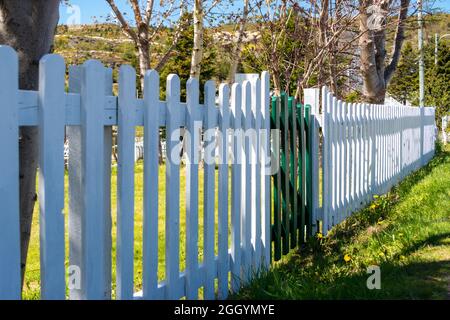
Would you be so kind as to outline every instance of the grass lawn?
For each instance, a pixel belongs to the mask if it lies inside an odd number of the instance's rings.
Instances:
[[[34,217],[27,266],[23,296],[24,299],[40,299],[40,278],[39,235],[39,212],[37,203],[35,207]],[[143,209],[143,161],[138,161],[135,167],[135,266],[135,291],[142,289],[142,269]],[[165,166],[160,166],[159,175],[159,261],[158,277],[161,281],[165,278],[165,194]],[[186,237],[185,222],[185,167],[181,167],[180,172],[180,187],[181,191],[180,198],[180,270],[184,270],[185,266],[185,241]],[[112,288],[113,297],[115,297],[115,282],[116,232],[116,215],[117,171],[113,166],[111,184],[111,201],[113,228],[112,232],[113,246],[112,251],[113,281]],[[203,170],[199,169],[199,259],[201,264],[203,253]],[[66,268],[68,265],[68,236],[67,232],[68,228],[68,194],[66,192],[65,207],[66,237]],[[217,231],[217,204],[218,198],[216,189],[216,217],[215,222]],[[68,176],[66,172],[65,183],[66,191],[68,191]],[[217,236],[216,238],[216,255],[217,253]],[[216,186],[217,184],[217,170],[216,172]],[[199,292],[201,297],[202,292],[201,289]]]
[[[254,281],[238,295],[233,297],[239,299],[450,299],[450,145],[425,167],[409,176],[389,193],[379,197],[368,207],[333,229],[329,237],[323,238],[319,235],[298,251],[287,256],[269,273]],[[368,290],[365,284],[369,276],[366,268],[371,265],[380,266],[381,276],[381,289]]]

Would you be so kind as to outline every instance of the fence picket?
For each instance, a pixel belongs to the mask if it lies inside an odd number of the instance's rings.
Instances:
[[[197,299],[199,286],[198,279],[198,189],[199,183],[198,179],[199,147],[200,142],[195,139],[200,135],[197,131],[201,129],[201,124],[199,100],[199,81],[195,77],[188,80],[186,87],[187,95],[186,130],[190,137],[185,140],[187,161],[186,172],[186,265],[186,299]]]
[[[135,88],[136,74],[133,68],[129,66],[122,66],[119,71],[118,132],[118,159],[117,182],[117,258],[117,295],[119,299],[133,299],[134,266],[134,168],[135,128],[134,128],[136,108],[136,94]]]
[[[82,281],[85,285],[81,299],[104,299],[104,281],[106,274],[104,256],[105,244],[104,237],[104,192],[103,177],[98,175],[103,175],[104,162],[103,155],[104,134],[103,119],[103,109],[105,98],[104,92],[105,84],[105,69],[99,61],[89,60],[83,64],[80,89],[81,95],[81,136],[82,154],[81,190],[84,201],[84,209],[81,222],[81,234],[83,245],[82,274]]]
[[[40,146],[39,161],[39,187],[40,227],[41,291],[41,299],[61,300],[65,299],[65,268],[64,223],[64,171],[65,99],[64,85],[65,75],[65,66],[64,59],[57,55],[47,55],[40,61],[39,76],[39,142]]]
[[[329,228],[329,222],[330,186],[330,144],[329,144],[331,133],[330,135],[329,116],[329,95],[326,87],[322,87],[322,112],[323,131],[322,129],[323,137],[323,151],[322,155],[323,163],[323,182],[322,186],[323,208],[322,235],[327,235]]]
[[[260,149],[261,143],[260,139],[261,121],[261,82],[259,78],[251,80],[252,94],[252,104],[251,104],[254,132],[252,151],[252,198],[252,230],[253,256],[252,263],[254,271],[258,271],[261,265],[262,248],[261,237],[261,176]]]
[[[111,198],[112,150],[113,145],[112,138],[113,133],[111,124],[110,126],[104,125],[104,166],[103,170],[104,200],[104,233],[103,235],[105,243],[104,258],[105,275],[104,280],[104,298],[110,301],[112,292],[112,221]],[[112,68],[105,68],[105,95],[109,96],[113,96],[113,72]]]
[[[159,158],[158,152],[159,144],[159,75],[154,69],[145,73],[144,98],[144,175],[143,237],[143,298],[150,299],[162,298],[158,294],[158,217]]]
[[[241,238],[243,251],[242,260],[242,281],[246,284],[249,280],[251,275],[252,251],[253,251],[251,242],[252,236],[252,218],[251,211],[252,197],[251,188],[252,184],[251,159],[252,138],[251,133],[252,120],[251,107],[251,83],[248,81],[244,81],[242,88],[242,101],[243,149],[243,161],[241,182],[242,184],[241,221]]]
[[[242,165],[242,159],[238,159],[241,155],[241,147],[239,136],[241,132],[241,117],[242,95],[241,84],[233,84],[231,92],[232,125],[234,130],[234,136],[232,137],[233,151],[232,177],[231,214],[231,257],[232,261],[231,268],[231,287],[233,292],[237,292],[240,287],[241,273],[241,205],[242,197],[241,193],[242,187],[241,183]]]
[[[228,85],[222,84],[219,89],[219,109],[220,115],[219,122],[220,138],[218,142],[219,144],[219,162],[218,203],[218,297],[221,299],[226,299],[228,295],[228,273],[229,269],[228,248],[228,215],[229,211],[228,200],[229,181],[228,152],[229,148],[228,143],[228,132],[230,121],[229,111],[230,113],[229,96],[230,94]]]
[[[18,95],[19,81],[18,74],[18,58],[16,53],[12,48],[5,46],[0,46],[0,97],[0,109],[2,113],[0,117],[0,147],[2,154],[0,158],[0,164],[2,168],[7,168],[7,170],[0,170],[0,299],[21,299],[20,237],[19,216],[19,138]]]
[[[175,299],[180,298],[179,277],[179,263],[180,259],[179,255],[180,243],[180,228],[179,224],[180,218],[180,197],[179,193],[180,187],[180,156],[179,129],[181,125],[180,112],[180,78],[176,75],[172,74],[167,78],[166,91],[166,101],[167,105],[166,112],[166,127],[167,137],[166,146],[167,150],[166,165],[166,223],[165,228],[166,282],[166,286],[165,299]]]
[[[215,104],[215,92],[216,90],[214,81],[207,81],[205,84],[205,115],[204,128],[206,131],[204,137],[205,158],[204,173],[204,263],[206,270],[205,274],[204,293],[205,299],[214,299],[215,295],[214,282],[217,272],[215,268],[215,216],[215,137],[214,124],[217,117],[218,111]]]

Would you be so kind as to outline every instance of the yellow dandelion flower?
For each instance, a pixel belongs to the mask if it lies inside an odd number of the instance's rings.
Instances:
[[[373,195],[374,200],[375,199],[379,198],[379,195]]]
[[[319,232],[318,234],[317,232],[317,237],[318,239],[322,239],[323,238],[323,234]]]
[[[345,254],[344,259],[345,262],[349,262],[351,260],[351,256],[347,254]]]
[[[375,208],[376,210],[376,205],[374,204],[373,203],[370,207],[370,209],[374,210]]]

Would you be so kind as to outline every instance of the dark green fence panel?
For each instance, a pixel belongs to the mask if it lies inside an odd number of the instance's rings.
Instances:
[[[293,98],[282,93],[280,97],[273,97],[271,105],[271,129],[278,129],[279,142],[276,138],[276,134],[272,136],[272,148],[279,157],[279,170],[272,177],[272,200],[273,224],[271,233],[274,251],[272,258],[276,261],[292,249],[303,243],[312,231],[310,214],[311,194],[311,183],[309,143],[309,120],[310,108],[299,103]]]
[[[273,215],[273,224],[271,230],[271,238],[274,245],[273,260],[278,261],[281,257],[281,239],[282,235],[281,228],[281,205],[282,201],[281,196],[281,172],[278,170],[272,177],[272,193],[273,205],[272,209]],[[281,102],[279,98],[273,96],[271,106],[271,130],[280,130],[280,114]],[[273,155],[277,157],[276,162],[280,164],[280,156],[279,152],[280,146],[278,137],[273,137],[273,149],[278,150]]]

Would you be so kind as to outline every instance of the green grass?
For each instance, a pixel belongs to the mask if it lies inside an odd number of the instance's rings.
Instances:
[[[24,286],[23,299],[40,299],[40,263],[39,240],[39,205],[37,202],[35,209]],[[134,251],[135,255],[134,282],[136,291],[142,289],[142,270],[143,208],[143,164],[140,160],[135,167],[135,236]],[[161,165],[159,172],[159,223],[158,227],[159,233],[159,258],[158,274],[159,280],[163,280],[165,276],[165,165]],[[185,220],[185,199],[185,168],[183,165],[180,170],[180,270],[184,270],[185,266],[185,241],[186,237]],[[113,224],[112,233],[113,244],[112,253],[112,271],[113,275],[112,292],[113,297],[115,297],[115,269],[116,247],[116,215],[117,169],[113,166],[111,182],[111,197],[112,219]],[[203,170],[199,169],[199,259],[201,264],[203,254]],[[66,236],[66,268],[69,264],[68,257],[69,250],[68,245],[68,195],[66,191],[65,208]],[[217,204],[218,198],[216,189],[215,204],[216,212],[216,217],[215,222],[217,231]],[[65,183],[65,187],[68,191],[68,177],[66,172]],[[216,255],[217,253],[217,238],[216,240]],[[198,294],[202,295],[201,289]],[[216,175],[216,186],[217,184],[217,173]]]
[[[386,195],[377,197],[372,204],[333,229],[328,237],[321,239],[320,234],[312,239],[304,247],[288,256],[271,271],[253,282],[238,295],[231,298],[244,299],[450,299],[450,147],[439,153],[427,166],[409,176]],[[366,288],[367,268],[371,265],[379,265],[381,272],[381,290],[370,290]],[[347,254],[348,261],[343,260]]]

